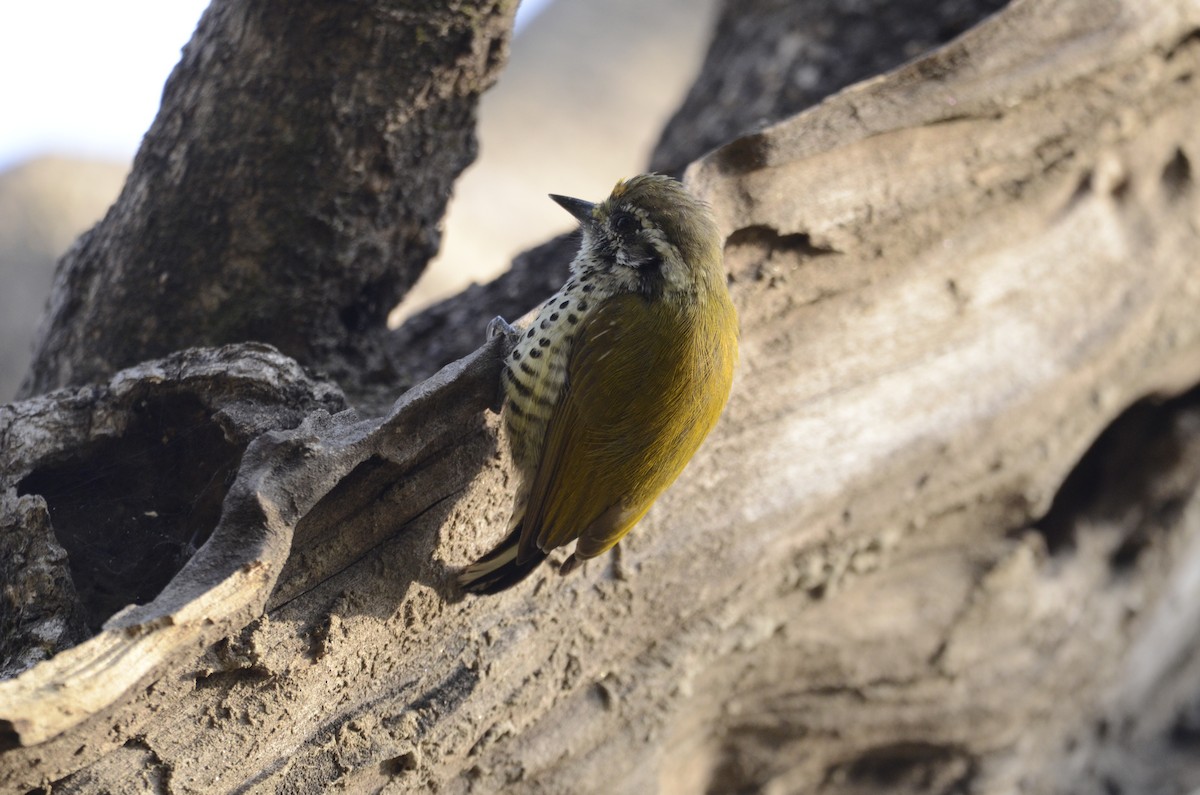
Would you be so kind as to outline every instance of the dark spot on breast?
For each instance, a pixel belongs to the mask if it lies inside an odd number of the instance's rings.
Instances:
[[[535,359],[540,357],[542,354],[541,350],[537,349],[532,349],[529,353],[530,357]]]
[[[531,339],[535,336],[535,329],[531,328],[530,328],[527,334],[527,337]]]
[[[558,312],[555,312],[550,315],[549,320],[552,322],[557,322],[560,316]]]
[[[550,325],[550,321],[548,319],[544,319],[540,322],[539,327],[543,330],[548,329]]]
[[[550,346],[550,340],[544,337],[543,338],[539,338],[538,342],[539,346],[544,348]]]
[[[570,324],[577,324],[579,320],[578,316],[573,313],[568,313],[567,319]]]
[[[578,308],[581,311],[587,311],[588,305],[586,301],[580,301]]]
[[[558,307],[560,310],[565,309],[569,306],[569,300],[564,300]]]
[[[515,388],[518,394],[524,397],[529,397],[532,393],[532,389],[519,379],[514,376],[509,379],[509,383]]]
[[[514,349],[512,352],[512,359],[515,361],[519,361],[521,356],[520,349]]]
[[[526,362],[521,362],[519,366],[522,372],[529,376],[536,376],[536,371]]]

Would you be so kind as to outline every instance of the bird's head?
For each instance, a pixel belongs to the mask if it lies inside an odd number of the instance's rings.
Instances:
[[[619,182],[606,200],[596,203],[552,194],[551,198],[579,220],[582,236],[580,252],[571,267],[575,275],[592,274],[601,279],[612,280],[618,290],[640,293],[649,298],[683,299],[724,282],[721,239],[708,206],[694,197],[675,179],[657,174],[644,174]]]

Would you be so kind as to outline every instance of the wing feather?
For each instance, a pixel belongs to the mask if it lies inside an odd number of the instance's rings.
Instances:
[[[667,301],[650,301],[633,293],[610,297],[582,323],[568,362],[566,384],[548,422],[545,446],[529,491],[518,557],[521,561],[579,539],[575,555],[587,559],[608,550],[647,512],[657,497],[676,479],[716,421],[728,395],[736,353],[736,340],[715,324],[698,323],[688,316],[688,309]]]

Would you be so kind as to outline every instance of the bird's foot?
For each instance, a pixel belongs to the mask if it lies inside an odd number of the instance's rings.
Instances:
[[[520,335],[519,331],[502,317],[496,316],[488,323],[486,337],[489,342],[501,336],[505,338],[506,345],[502,356],[507,358],[512,349],[517,343]],[[489,408],[496,413],[501,413],[505,398],[505,390],[501,379],[497,384],[497,390]]]
[[[504,335],[513,338],[519,336],[519,331],[500,316],[496,316],[488,323],[486,335],[489,341],[501,335]]]

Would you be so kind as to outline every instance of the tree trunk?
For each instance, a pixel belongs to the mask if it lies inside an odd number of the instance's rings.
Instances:
[[[121,196],[103,221],[82,237],[61,262],[23,396],[106,379],[119,369],[187,347],[255,340],[269,343],[306,365],[327,369],[355,394],[393,380],[392,368],[380,350],[387,316],[439,247],[439,223],[455,179],[475,156],[474,117],[479,94],[493,81],[505,57],[515,3],[510,0],[455,0],[439,10],[415,11],[385,0],[349,4],[291,0],[260,3],[213,0],[164,90],[163,107],[143,143]]]
[[[0,788],[88,792],[128,789],[131,770],[148,791],[734,792],[1185,792],[1200,785],[1200,577],[1200,270],[1200,202],[1192,171],[1200,113],[1200,7],[1190,1],[1019,0],[941,49],[711,152],[686,169],[689,186],[712,205],[726,236],[726,261],[742,324],[742,361],[726,415],[684,474],[616,552],[563,579],[549,567],[497,598],[461,598],[453,575],[501,535],[512,494],[492,406],[504,341],[496,338],[408,391],[379,419],[344,410],[340,393],[259,344],[189,351],[118,373],[102,385],[64,390],[1,408],[3,542],[40,562],[13,569],[8,607],[51,582],[57,593],[15,623],[13,676],[0,684]],[[533,304],[554,284],[531,264],[569,256],[560,240],[530,255],[514,274],[416,318],[389,342],[390,357],[415,376],[481,333],[479,318]],[[143,569],[162,570],[158,543],[182,566],[150,603],[106,614],[139,596]],[[74,609],[67,582],[87,607],[108,593],[107,610]],[[118,462],[108,480],[84,477],[100,462]]]

